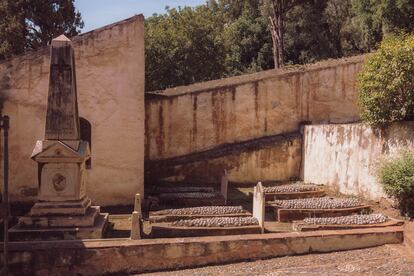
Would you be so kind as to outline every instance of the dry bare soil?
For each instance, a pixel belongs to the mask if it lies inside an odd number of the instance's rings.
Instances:
[[[323,254],[312,254],[300,256],[292,256],[256,261],[214,266],[204,267],[193,269],[145,274],[153,276],[157,275],[168,276],[177,275],[184,276],[197,275],[195,276],[244,275],[299,275],[330,275],[390,275],[394,276],[399,275],[405,275],[409,276],[414,275],[414,261],[412,253],[408,251],[403,245],[388,245],[379,247],[349,251],[338,252]]]

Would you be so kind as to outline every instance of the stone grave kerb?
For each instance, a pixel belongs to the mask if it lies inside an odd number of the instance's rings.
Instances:
[[[261,228],[262,233],[264,233],[264,229],[265,209],[265,199],[264,190],[261,182],[260,182],[254,187],[253,200],[253,217],[255,217],[258,221],[259,225]]]

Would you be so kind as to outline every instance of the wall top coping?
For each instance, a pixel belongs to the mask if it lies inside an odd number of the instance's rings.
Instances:
[[[76,36],[70,38],[74,44],[79,43],[92,37],[98,33],[111,29],[118,26],[134,22],[135,21],[144,22],[145,19],[143,15],[139,14],[140,15],[135,15],[131,17],[111,24],[80,34]],[[49,45],[38,48],[38,49],[34,50],[30,50],[26,52],[9,58],[4,60],[0,61],[0,65],[7,63],[15,59],[25,58],[25,57],[33,55],[34,56],[42,55],[48,53],[49,53]]]
[[[169,245],[179,245],[191,243],[196,243],[203,244],[221,242],[234,242],[265,241],[275,239],[279,239],[283,240],[290,239],[303,239],[317,237],[339,236],[339,237],[369,234],[394,233],[402,233],[404,228],[401,226],[390,226],[388,227],[353,229],[341,230],[324,230],[304,232],[291,232],[279,233],[257,234],[236,235],[224,236],[198,237],[172,238],[147,239],[137,240],[123,239],[119,238],[115,239],[83,240],[49,241],[9,242],[10,252],[23,251],[48,250],[59,249],[88,249],[111,248],[116,248],[142,246]]]
[[[222,88],[231,87],[273,78],[280,76],[281,77],[286,77],[295,74],[300,73],[320,70],[344,65],[361,63],[368,54],[360,55],[338,59],[330,59],[311,64],[289,66],[282,69],[273,69],[255,73],[221,79],[197,83],[185,86],[180,86],[163,90],[154,91],[145,93],[148,99],[155,98],[153,99],[168,97],[172,97],[194,93],[207,92]]]

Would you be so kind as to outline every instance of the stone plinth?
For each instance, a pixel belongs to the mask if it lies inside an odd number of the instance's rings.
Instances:
[[[32,154],[31,158],[38,163],[39,178],[39,202],[35,204],[28,215],[20,218],[17,225],[9,231],[12,240],[25,239],[67,239],[102,238],[108,219],[108,214],[100,214],[100,206],[91,206],[91,201],[86,195],[85,172],[85,162],[91,157],[89,142],[80,140],[80,135],[74,57],[74,53],[71,41],[63,35],[52,41],[49,89],[45,133],[45,140],[37,142]]]

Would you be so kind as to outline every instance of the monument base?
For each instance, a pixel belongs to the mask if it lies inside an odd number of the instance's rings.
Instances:
[[[66,215],[64,216],[71,215],[76,216],[81,215],[85,215],[87,208],[91,206],[91,200],[86,196],[81,199],[73,201],[53,201],[37,202],[32,208],[30,212],[30,216],[41,216],[62,215]]]
[[[100,206],[91,206],[86,209],[85,215],[59,215],[37,216],[25,216],[19,218],[19,225],[23,228],[46,228],[69,227],[89,227],[94,225],[96,219],[100,213]]]
[[[65,240],[88,239],[100,239],[104,236],[108,222],[109,213],[99,213],[95,219],[93,226],[83,227],[65,227],[33,228],[23,227],[20,223],[9,229],[9,237],[11,241],[17,241],[40,240]]]
[[[98,239],[103,237],[104,235],[108,220],[108,213],[100,214],[100,206],[91,206],[91,200],[85,196],[79,200],[67,201],[51,201],[39,202],[34,205],[28,215],[19,218],[18,224],[9,230],[11,240],[57,240],[90,239]]]

